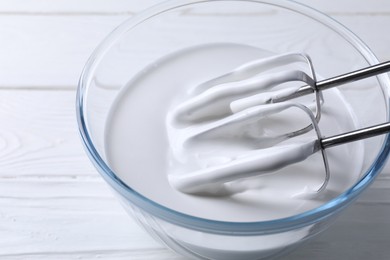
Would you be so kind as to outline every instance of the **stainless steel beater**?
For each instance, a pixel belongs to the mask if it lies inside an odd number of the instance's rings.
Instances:
[[[196,121],[200,117],[204,116],[211,110],[208,106],[215,106],[221,100],[228,105],[228,109],[235,111],[226,118],[195,129],[186,136],[184,142],[215,130],[240,121],[251,116],[263,116],[272,113],[277,113],[292,106],[300,108],[311,117],[312,124],[301,129],[282,136],[278,142],[305,133],[314,128],[317,134],[318,139],[312,144],[313,148],[311,152],[321,151],[323,159],[326,175],[323,183],[317,192],[324,190],[328,183],[330,176],[325,148],[375,136],[390,132],[390,122],[364,128],[328,137],[322,137],[317,124],[320,119],[321,109],[322,91],[331,88],[384,73],[390,71],[390,61],[385,62],[324,80],[316,81],[313,65],[309,57],[301,53],[289,53],[263,60],[255,61],[241,66],[231,72],[206,82],[195,88],[195,97],[178,106],[173,116],[173,120]],[[180,184],[183,191],[191,193],[201,191],[203,186],[210,184],[210,179],[215,183],[224,183],[236,180],[242,176],[249,177],[264,174],[267,170],[260,172],[253,168],[248,174],[236,173],[231,168],[237,164],[227,164],[221,166],[195,172],[181,176],[175,176],[175,182]],[[258,107],[287,102],[292,99],[314,93],[316,98],[316,114],[303,105],[290,105],[278,108],[264,109],[257,113],[245,113],[240,117],[233,114],[238,111],[242,111],[252,106]],[[303,62],[308,64],[310,75],[302,71],[292,70],[290,75],[286,77],[277,73],[267,75],[262,78],[246,82],[245,80],[265,70],[295,62]],[[306,82],[305,86],[266,92],[266,94],[256,94],[256,88],[260,86],[268,91],[268,86],[273,80],[279,84],[290,81],[297,81]],[[249,97],[244,97],[246,103],[244,106],[235,104],[237,96],[243,88]],[[233,87],[229,88],[229,82],[239,82],[242,81],[241,88]],[[280,160],[280,168],[289,165],[291,161]],[[293,163],[306,159],[309,155],[304,158],[297,158]],[[203,108],[204,112],[196,114]],[[256,97],[250,100],[252,94]],[[288,156],[285,152],[282,156]],[[214,92],[208,90],[213,88]],[[276,155],[280,157],[281,153]]]

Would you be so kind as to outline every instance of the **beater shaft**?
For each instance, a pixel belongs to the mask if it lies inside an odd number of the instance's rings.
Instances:
[[[390,60],[385,62],[381,63],[361,69],[351,72],[320,81],[317,81],[316,86],[317,90],[320,91],[334,87],[363,79],[383,73],[390,71]],[[287,96],[282,97],[273,100],[273,103],[281,102],[309,94],[314,93],[314,89],[311,86],[307,85],[300,88],[295,92]]]
[[[323,149],[337,145],[338,145],[359,140],[383,134],[390,132],[390,122],[389,122],[377,125],[368,127],[361,129],[345,133],[336,135],[329,137],[323,138],[320,140],[320,144]]]

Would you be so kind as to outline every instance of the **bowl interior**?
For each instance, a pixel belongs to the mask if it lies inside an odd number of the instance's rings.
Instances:
[[[319,78],[327,78],[364,67],[377,62],[376,58],[359,39],[336,22],[309,8],[285,1],[169,1],[125,22],[102,43],[92,56],[85,69],[80,82],[78,113],[83,122],[80,127],[82,134],[85,138],[88,150],[103,175],[110,171],[105,152],[105,132],[106,122],[112,103],[123,87],[144,68],[159,59],[173,52],[187,48],[212,43],[228,43],[249,45],[275,53],[298,52],[307,53],[311,58]],[[346,101],[355,112],[360,128],[388,121],[388,96],[385,90],[389,85],[388,77],[381,76],[367,79],[340,87]],[[366,178],[367,171],[377,163],[377,158],[382,152],[384,136],[364,140],[364,162],[347,162],[348,163],[362,163],[361,177]],[[127,181],[111,171],[109,178]],[[338,133],[330,129],[323,133],[326,137]],[[155,204],[160,210],[172,213],[169,209]],[[144,199],[145,205],[151,202]],[[133,192],[130,187],[127,192]],[[128,188],[122,187],[123,192]]]

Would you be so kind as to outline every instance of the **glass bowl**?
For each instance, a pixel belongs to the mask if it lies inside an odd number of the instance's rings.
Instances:
[[[219,221],[196,217],[173,210],[150,199],[132,188],[111,169],[105,154],[105,134],[106,120],[115,98],[126,84],[146,67],[162,57],[175,51],[200,45],[220,42],[249,45],[261,48],[274,53],[282,53],[294,51],[305,52],[312,58],[317,74],[326,78],[364,67],[378,62],[375,56],[359,38],[340,24],[327,16],[306,6],[291,1],[275,0],[254,1],[220,0],[171,0],[154,7],[126,21],[110,34],[99,46],[88,60],[80,79],[77,97],[77,117],[82,140],[90,159],[106,182],[110,185],[125,208],[135,220],[157,240],[182,255],[195,259],[259,259],[278,256],[283,254],[322,231],[370,184],[379,173],[388,155],[390,147],[387,136],[371,138],[363,141],[364,157],[363,162],[347,162],[362,165],[360,178],[355,184],[333,199],[314,209],[295,215],[283,218],[257,222],[235,222]],[[340,87],[346,101],[356,113],[360,126],[363,127],[388,121],[388,94],[389,80],[386,74]],[[330,132],[322,133],[327,136],[336,133]]]

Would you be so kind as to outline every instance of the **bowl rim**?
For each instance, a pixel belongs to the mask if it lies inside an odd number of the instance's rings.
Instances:
[[[193,216],[176,211],[155,202],[132,189],[117,176],[103,160],[95,147],[89,134],[88,127],[84,113],[85,102],[85,94],[92,79],[93,73],[101,59],[111,46],[124,34],[139,24],[157,15],[173,9],[186,6],[192,4],[210,2],[224,2],[241,1],[266,4],[288,9],[309,17],[325,25],[341,36],[353,46],[365,59],[371,65],[378,63],[378,59],[362,40],[344,26],[332,18],[308,6],[294,1],[282,0],[169,0],[148,9],[122,23],[101,42],[89,58],[81,74],[78,86],[76,100],[76,112],[79,131],[83,144],[88,156],[103,178],[123,197],[153,216],[179,226],[199,231],[216,234],[243,235],[269,234],[286,231],[307,226],[328,218],[349,205],[377,176],[384,165],[390,151],[390,136],[386,135],[381,149],[373,163],[359,181],[352,187],[335,198],[318,207],[293,216],[272,220],[253,222],[233,222],[213,220]],[[390,86],[389,76],[381,74],[376,77],[382,89]],[[387,100],[386,101],[388,107],[388,96],[384,95]]]

